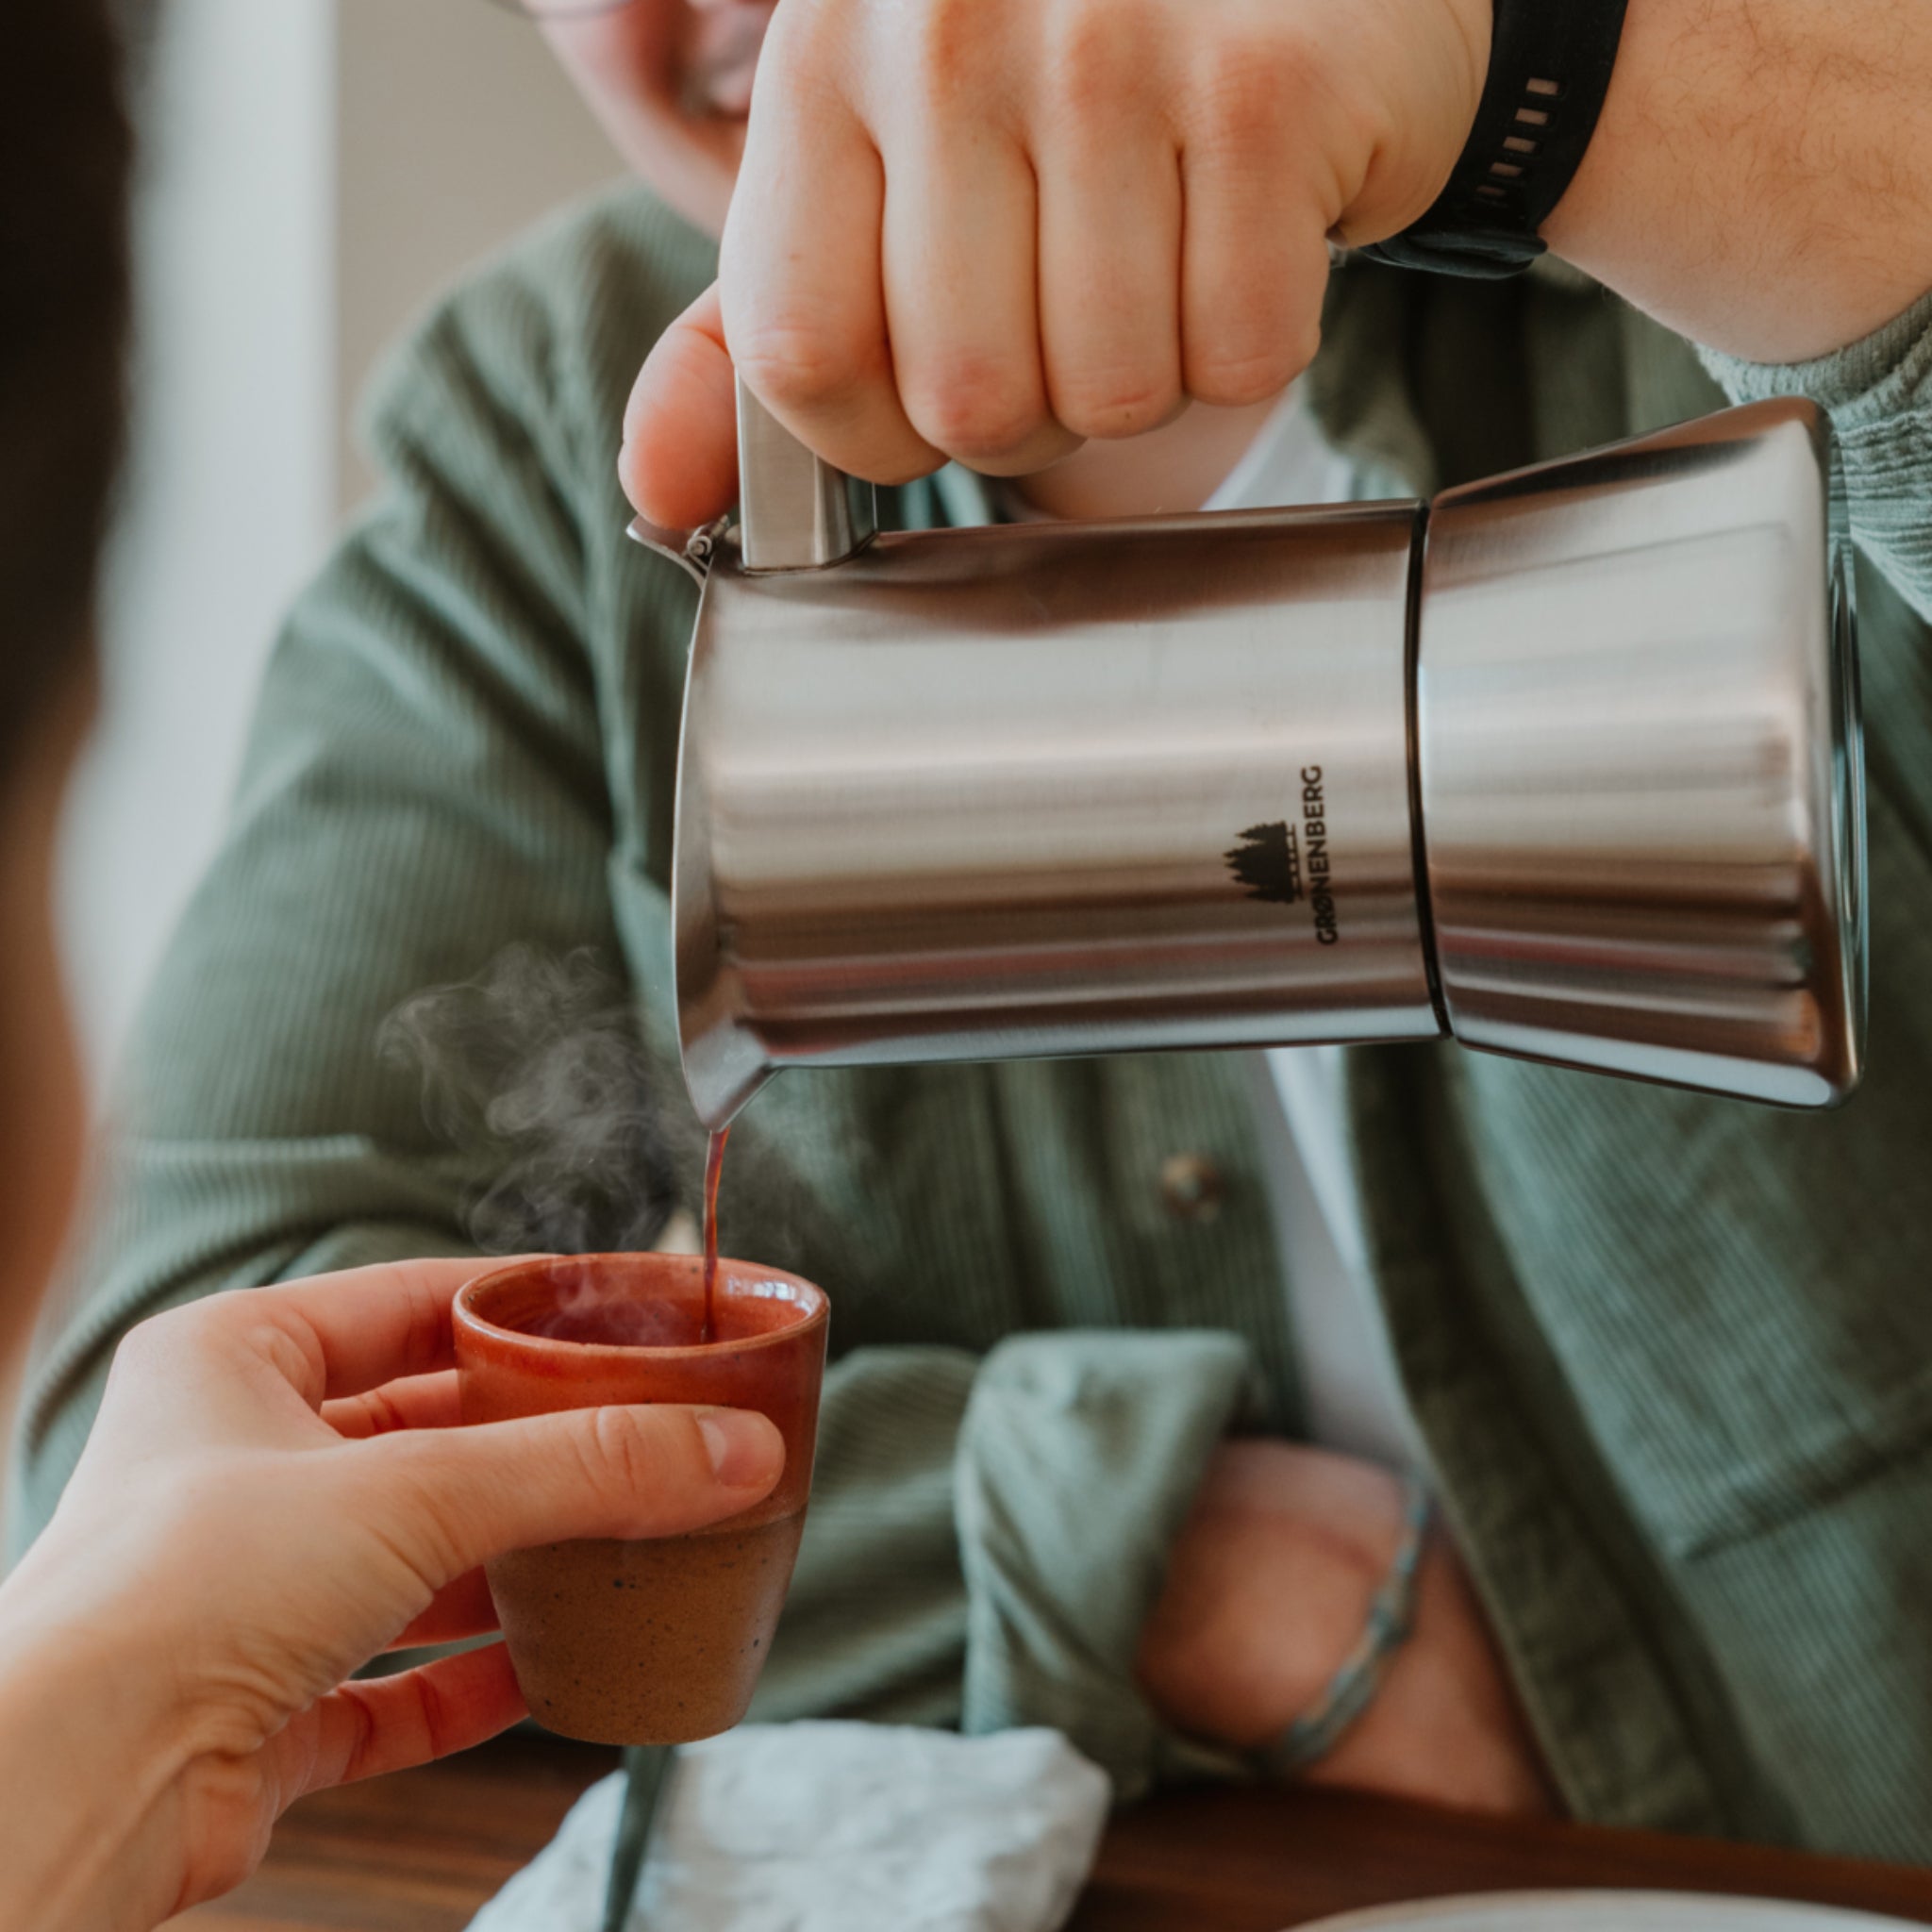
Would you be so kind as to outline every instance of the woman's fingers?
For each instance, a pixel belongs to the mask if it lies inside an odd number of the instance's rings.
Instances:
[[[361,1394],[325,1402],[321,1410],[322,1420],[344,1438],[358,1440],[408,1428],[445,1428],[458,1425],[461,1422],[458,1371],[449,1369],[391,1382]]]
[[[751,1411],[662,1406],[571,1410],[461,1428],[403,1431],[354,1447],[358,1507],[382,1524],[385,1536],[434,1591],[507,1550],[583,1538],[649,1538],[688,1533],[751,1507],[770,1491],[783,1470],[784,1440],[769,1419]]]
[[[267,1747],[282,1806],[318,1790],[409,1768],[464,1750],[496,1736],[528,1713],[503,1643],[497,1642],[389,1676],[343,1684],[292,1721]]]
[[[731,508],[738,496],[735,377],[724,333],[716,283],[675,321],[651,350],[633,387],[625,414],[618,475],[627,496],[644,519],[675,530],[699,528]]]
[[[199,1386],[198,1411],[212,1424],[218,1417],[231,1427],[259,1409],[259,1397],[277,1378],[310,1407],[359,1394],[391,1381],[446,1369],[454,1357],[450,1307],[459,1287],[500,1262],[476,1257],[409,1258],[285,1284],[231,1291],[157,1316],[131,1331],[121,1350],[139,1379],[167,1387]],[[166,1366],[142,1374],[131,1365],[151,1362]]]
[[[479,1567],[467,1572],[438,1591],[428,1607],[412,1620],[384,1649],[393,1651],[460,1641],[496,1631],[499,1622],[484,1571]]]

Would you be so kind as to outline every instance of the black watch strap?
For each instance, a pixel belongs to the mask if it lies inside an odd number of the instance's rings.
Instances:
[[[1443,193],[1410,228],[1359,251],[1368,257],[1392,265],[1495,279],[1523,272],[1546,249],[1538,232],[1567,189],[1587,150],[1610,83],[1625,13],[1625,0],[1495,0],[1492,42],[1485,89],[1468,142]]]

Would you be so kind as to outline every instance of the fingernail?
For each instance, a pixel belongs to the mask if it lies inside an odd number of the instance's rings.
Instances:
[[[759,1415],[739,1411],[723,1410],[707,1413],[697,1420],[716,1478],[726,1487],[743,1487],[764,1478],[769,1472],[771,1425]]]

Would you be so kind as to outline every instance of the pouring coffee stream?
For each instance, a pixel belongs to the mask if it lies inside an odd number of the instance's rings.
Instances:
[[[1806,401],[1765,402],[1418,502],[874,535],[871,495],[805,450],[741,387],[741,523],[689,535],[632,526],[701,584],[682,728],[673,895],[684,1076],[701,1118],[715,1130],[779,1067],[1443,1038],[1522,1058],[1799,1108],[1835,1105],[1858,1081],[1864,1035],[1863,784],[1843,492],[1828,423]]]
[[[724,1157],[730,1131],[728,1124],[708,1132],[704,1189],[703,1242],[703,1315],[700,1341],[708,1345],[717,1339],[716,1286],[719,1258],[717,1204]]]

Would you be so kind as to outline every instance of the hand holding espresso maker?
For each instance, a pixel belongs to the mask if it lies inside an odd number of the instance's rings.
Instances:
[[[1765,402],[1416,502],[874,535],[871,494],[810,455],[741,387],[741,522],[689,536],[634,525],[702,584],[683,722],[673,899],[683,1069],[699,1116],[721,1126],[777,1068],[1435,1038],[1562,1065],[1806,1108],[1836,1104],[1858,1080],[1864,1034],[1863,795],[1850,561],[1835,448],[1824,417],[1805,401]]]

